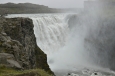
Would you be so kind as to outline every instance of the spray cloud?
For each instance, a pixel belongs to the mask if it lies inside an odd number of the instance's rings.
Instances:
[[[65,70],[72,70],[72,68],[80,69],[79,68],[79,67],[82,68],[88,68],[86,67],[98,69],[103,68],[107,68],[113,70],[115,69],[114,65],[115,61],[114,59],[115,55],[114,56],[115,36],[115,24],[114,20],[115,18],[110,15],[107,14],[107,10],[111,11],[113,10],[107,9],[111,6],[106,6],[106,10],[104,10],[106,3],[108,3],[109,2],[97,1],[96,1],[94,6],[91,8],[86,8],[87,10],[80,14],[69,15],[66,20],[67,20],[70,30],[70,32],[68,36],[67,43],[66,41],[65,46],[58,51],[53,54],[53,55],[48,57],[48,62],[51,67],[52,70],[55,71],[64,69]]]

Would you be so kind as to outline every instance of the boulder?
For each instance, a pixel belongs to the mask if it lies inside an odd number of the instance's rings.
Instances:
[[[4,64],[5,66],[13,68],[22,69],[21,65],[17,62],[12,54],[4,53],[0,53],[0,64]]]

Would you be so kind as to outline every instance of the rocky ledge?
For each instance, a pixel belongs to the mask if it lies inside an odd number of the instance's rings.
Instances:
[[[39,68],[43,69],[48,72],[48,73],[53,74],[49,67],[47,63],[47,59],[46,56],[36,44],[36,39],[34,34],[33,27],[34,26],[32,20],[28,18],[0,18],[0,65],[3,65],[7,67],[18,69],[20,70],[21,69],[30,69]]]

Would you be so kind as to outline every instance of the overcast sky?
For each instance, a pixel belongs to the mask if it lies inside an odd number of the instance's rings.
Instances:
[[[23,3],[27,2],[32,3],[43,5],[44,5],[54,8],[74,8],[79,7],[77,8],[82,7],[83,7],[83,1],[85,0],[0,0],[0,3],[15,2],[13,3]]]

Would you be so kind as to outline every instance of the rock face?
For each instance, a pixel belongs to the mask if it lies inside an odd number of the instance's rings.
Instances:
[[[4,53],[0,53],[0,63],[2,64],[6,64],[7,67],[11,67],[19,69],[23,69],[22,68],[18,62],[16,61],[15,60],[14,56],[12,54]]]
[[[47,60],[46,56],[36,44],[36,40],[34,34],[33,27],[33,23],[31,19],[27,18],[10,18],[5,19],[0,19],[0,64],[10,65],[8,64],[15,66],[17,68],[30,69],[34,68],[38,68],[45,69],[43,70],[50,72],[48,73],[52,73],[47,64]],[[3,64],[2,60],[3,58],[4,62]]]

